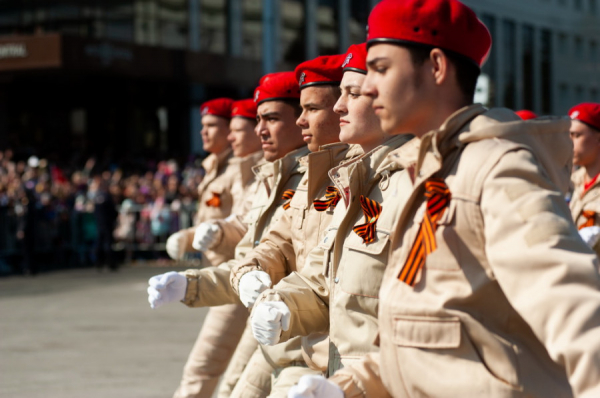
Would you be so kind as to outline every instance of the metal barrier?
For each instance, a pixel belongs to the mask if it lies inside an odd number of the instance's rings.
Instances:
[[[56,211],[37,207],[29,228],[25,225],[25,217],[16,213],[14,208],[3,206],[0,209],[0,275],[21,272],[21,265],[27,256],[37,263],[37,269],[42,270],[90,266],[96,262],[96,250],[98,235],[94,213],[65,209]],[[118,259],[126,262],[138,259],[156,259],[164,255],[166,241],[169,235],[179,230],[192,226],[196,208],[196,202],[174,209],[167,207],[158,210],[150,205],[136,205],[119,207],[115,225],[112,248]],[[25,236],[32,230],[31,236]]]

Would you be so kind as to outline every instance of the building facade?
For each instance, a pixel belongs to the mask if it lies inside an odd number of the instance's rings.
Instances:
[[[350,44],[364,42],[368,15],[376,0],[58,0],[7,0],[0,3],[0,146],[27,146],[101,154],[146,153],[150,155],[183,154],[201,151],[199,104],[208,98],[225,95],[240,98],[249,96],[261,75],[267,72],[292,69],[300,62],[318,55],[344,52]],[[600,100],[600,0],[465,0],[488,26],[495,43],[482,72],[488,77],[486,101],[488,105],[531,109],[541,114],[564,114],[574,103]]]

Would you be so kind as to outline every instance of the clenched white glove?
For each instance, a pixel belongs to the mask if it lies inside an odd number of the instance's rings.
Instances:
[[[154,309],[158,308],[163,305],[171,302],[184,300],[187,288],[187,278],[176,272],[172,271],[170,272],[154,276],[149,279],[148,296],[149,305]]]
[[[285,303],[281,302],[262,302],[253,311],[251,319],[251,323],[253,334],[257,341],[263,345],[273,345],[278,344],[282,330],[288,330],[290,324],[291,312]]]
[[[238,291],[239,289],[240,299],[246,308],[251,308],[260,294],[265,290],[271,287],[272,283],[270,276],[264,271],[255,270],[247,273],[242,276],[239,282]]]
[[[600,227],[596,226],[589,227],[583,228],[578,232],[584,241],[589,247],[594,248],[600,239]]]
[[[296,386],[291,387],[288,393],[288,398],[344,398],[344,393],[338,385],[328,380],[321,376],[311,375],[303,375]]]
[[[166,251],[169,256],[170,257],[175,260],[179,260],[183,258],[184,254],[185,240],[185,236],[184,231],[179,231],[169,236],[166,243]]]
[[[196,228],[193,239],[192,246],[195,250],[201,251],[205,251],[211,248],[215,242],[220,231],[220,227],[218,225],[211,223],[202,223]]]

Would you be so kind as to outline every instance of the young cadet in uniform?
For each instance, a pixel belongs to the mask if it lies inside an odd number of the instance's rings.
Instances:
[[[574,189],[570,203],[571,213],[583,239],[600,255],[600,133],[600,103],[584,103],[571,108],[569,115],[572,120],[570,133],[574,146],[574,164],[581,168],[572,175]]]
[[[246,198],[255,180],[251,168],[262,159],[261,143],[254,131],[256,123],[256,106],[251,99],[232,102],[230,113],[230,133],[226,138],[231,145],[234,157],[230,159],[227,168],[229,178],[234,177],[229,190],[229,196],[233,199],[231,214],[226,220],[207,219],[196,228],[192,245],[196,249],[204,252],[233,253],[235,247],[246,232],[247,227],[240,219],[250,209]],[[185,365],[181,381],[174,397],[194,397],[202,395],[211,395],[233,352],[245,327],[246,312],[243,306],[238,303],[213,308],[209,310],[198,337]],[[150,278],[149,299],[154,309],[162,304],[156,297],[158,292],[153,285],[163,283],[178,275],[175,271]],[[203,117],[208,119],[208,131],[212,122],[208,115]],[[202,272],[197,269],[187,271],[191,274]],[[210,138],[205,140],[211,148]]]
[[[369,18],[367,77],[361,89],[374,99],[373,104],[384,131],[393,134],[411,132],[421,139],[419,148],[399,148],[397,162],[416,154],[418,161],[413,173],[414,184],[398,184],[398,190],[414,188],[392,233],[392,251],[379,294],[379,352],[343,369],[312,391],[314,397],[333,382],[343,387],[344,396],[445,397],[600,397],[600,279],[596,270],[597,258],[578,235],[563,195],[568,190],[572,151],[567,138],[568,120],[557,119],[523,121],[507,109],[489,109],[471,104],[477,75],[491,45],[491,36],[472,10],[455,0],[384,0],[374,7]],[[390,395],[379,394],[384,385]]]
[[[215,267],[211,267],[200,270],[190,270],[180,273],[169,273],[159,276],[149,289],[150,299],[161,305],[173,301],[180,301],[191,307],[234,305],[241,306],[238,298],[231,288],[229,281],[230,268],[260,241],[261,236],[281,217],[289,200],[289,192],[295,190],[303,175],[305,169],[298,161],[308,153],[300,131],[295,121],[299,113],[299,90],[293,72],[286,72],[266,75],[255,92],[255,99],[258,104],[256,134],[261,140],[264,156],[267,162],[254,168],[257,179],[252,205],[244,220],[248,225],[248,232],[236,247],[235,259]],[[196,366],[212,370],[205,377],[212,382],[212,390],[205,389],[196,392],[197,396],[210,396],[233,353],[243,331],[248,314],[244,308],[243,313],[236,312],[235,319],[224,319],[219,322],[235,329],[237,340],[229,339],[225,346],[215,347],[214,341],[220,341],[220,335],[200,336],[195,347],[202,354],[195,357],[204,359]],[[252,385],[245,385],[244,396],[251,397],[267,396],[270,386],[270,374],[272,370],[269,366],[264,383],[258,375]],[[203,330],[218,330],[224,334],[224,327],[217,328],[208,324]],[[208,363],[206,358],[214,358]]]
[[[219,98],[208,101],[201,105],[200,109],[203,127],[200,133],[203,140],[203,149],[211,154],[201,163],[206,173],[198,188],[199,197],[198,208],[195,219],[195,226],[172,234],[167,240],[166,249],[169,256],[174,259],[183,259],[186,253],[194,251],[192,244],[198,229],[198,235],[204,233],[214,235],[216,232],[203,223],[209,220],[224,219],[230,215],[234,204],[234,199],[241,200],[232,196],[231,189],[237,177],[237,167],[231,165],[234,156],[228,141],[229,127],[233,100],[228,98]],[[233,257],[233,249],[227,252],[208,250],[202,254],[202,267],[217,265]]]
[[[296,69],[296,76],[300,84],[302,113],[297,122],[303,130],[303,135],[311,153],[303,161],[307,167],[307,171],[297,188],[286,212],[264,237],[259,245],[232,269],[232,287],[239,292],[243,303],[250,307],[260,292],[290,273],[302,267],[307,254],[318,242],[330,220],[339,197],[326,175],[329,169],[362,154],[361,147],[339,143],[340,120],[333,108],[339,97],[339,85],[342,78],[342,66],[344,55],[318,57],[300,64]],[[304,374],[316,374],[322,371],[311,359],[315,356],[326,362],[328,350],[327,333],[320,333],[306,337],[301,343],[303,347],[309,347],[303,358],[299,339],[271,347],[260,347],[268,361],[278,366],[270,397],[285,397],[289,388]],[[252,322],[257,321],[262,317],[254,313]],[[312,371],[304,364],[304,360],[310,364]],[[247,371],[253,370],[248,366]]]
[[[344,75],[341,84],[342,94],[334,109],[340,115],[341,131],[340,138],[345,142],[359,144],[365,152],[364,156],[352,161],[343,163],[329,171],[330,191],[337,193],[336,198],[339,202],[335,208],[331,222],[320,235],[318,245],[309,254],[305,266],[295,273],[285,278],[271,290],[264,292],[258,299],[252,318],[255,335],[263,344],[273,344],[298,335],[306,335],[314,331],[329,331],[329,355],[323,357],[325,363],[318,363],[318,368],[327,375],[377,349],[373,342],[377,334],[378,293],[389,252],[389,235],[411,190],[400,191],[395,187],[404,179],[410,183],[409,175],[388,158],[389,153],[408,142],[413,137],[408,135],[391,136],[383,133],[371,105],[371,98],[361,95],[360,91],[366,72],[366,44],[351,46],[343,64]],[[255,319],[265,310],[282,313],[280,318]]]

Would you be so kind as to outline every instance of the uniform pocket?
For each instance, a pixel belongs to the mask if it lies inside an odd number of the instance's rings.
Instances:
[[[456,348],[460,346],[461,338],[461,326],[459,318],[455,317],[440,318],[426,317],[402,317],[398,316],[394,318],[394,336],[393,341],[396,345],[408,347],[424,348],[447,349]]]
[[[387,231],[377,230],[377,237],[373,243],[367,244],[363,243],[361,238],[354,233],[351,233],[344,243],[344,249],[342,263],[337,273],[342,290],[348,294],[367,297],[378,298],[381,285],[387,262],[390,235]]]

